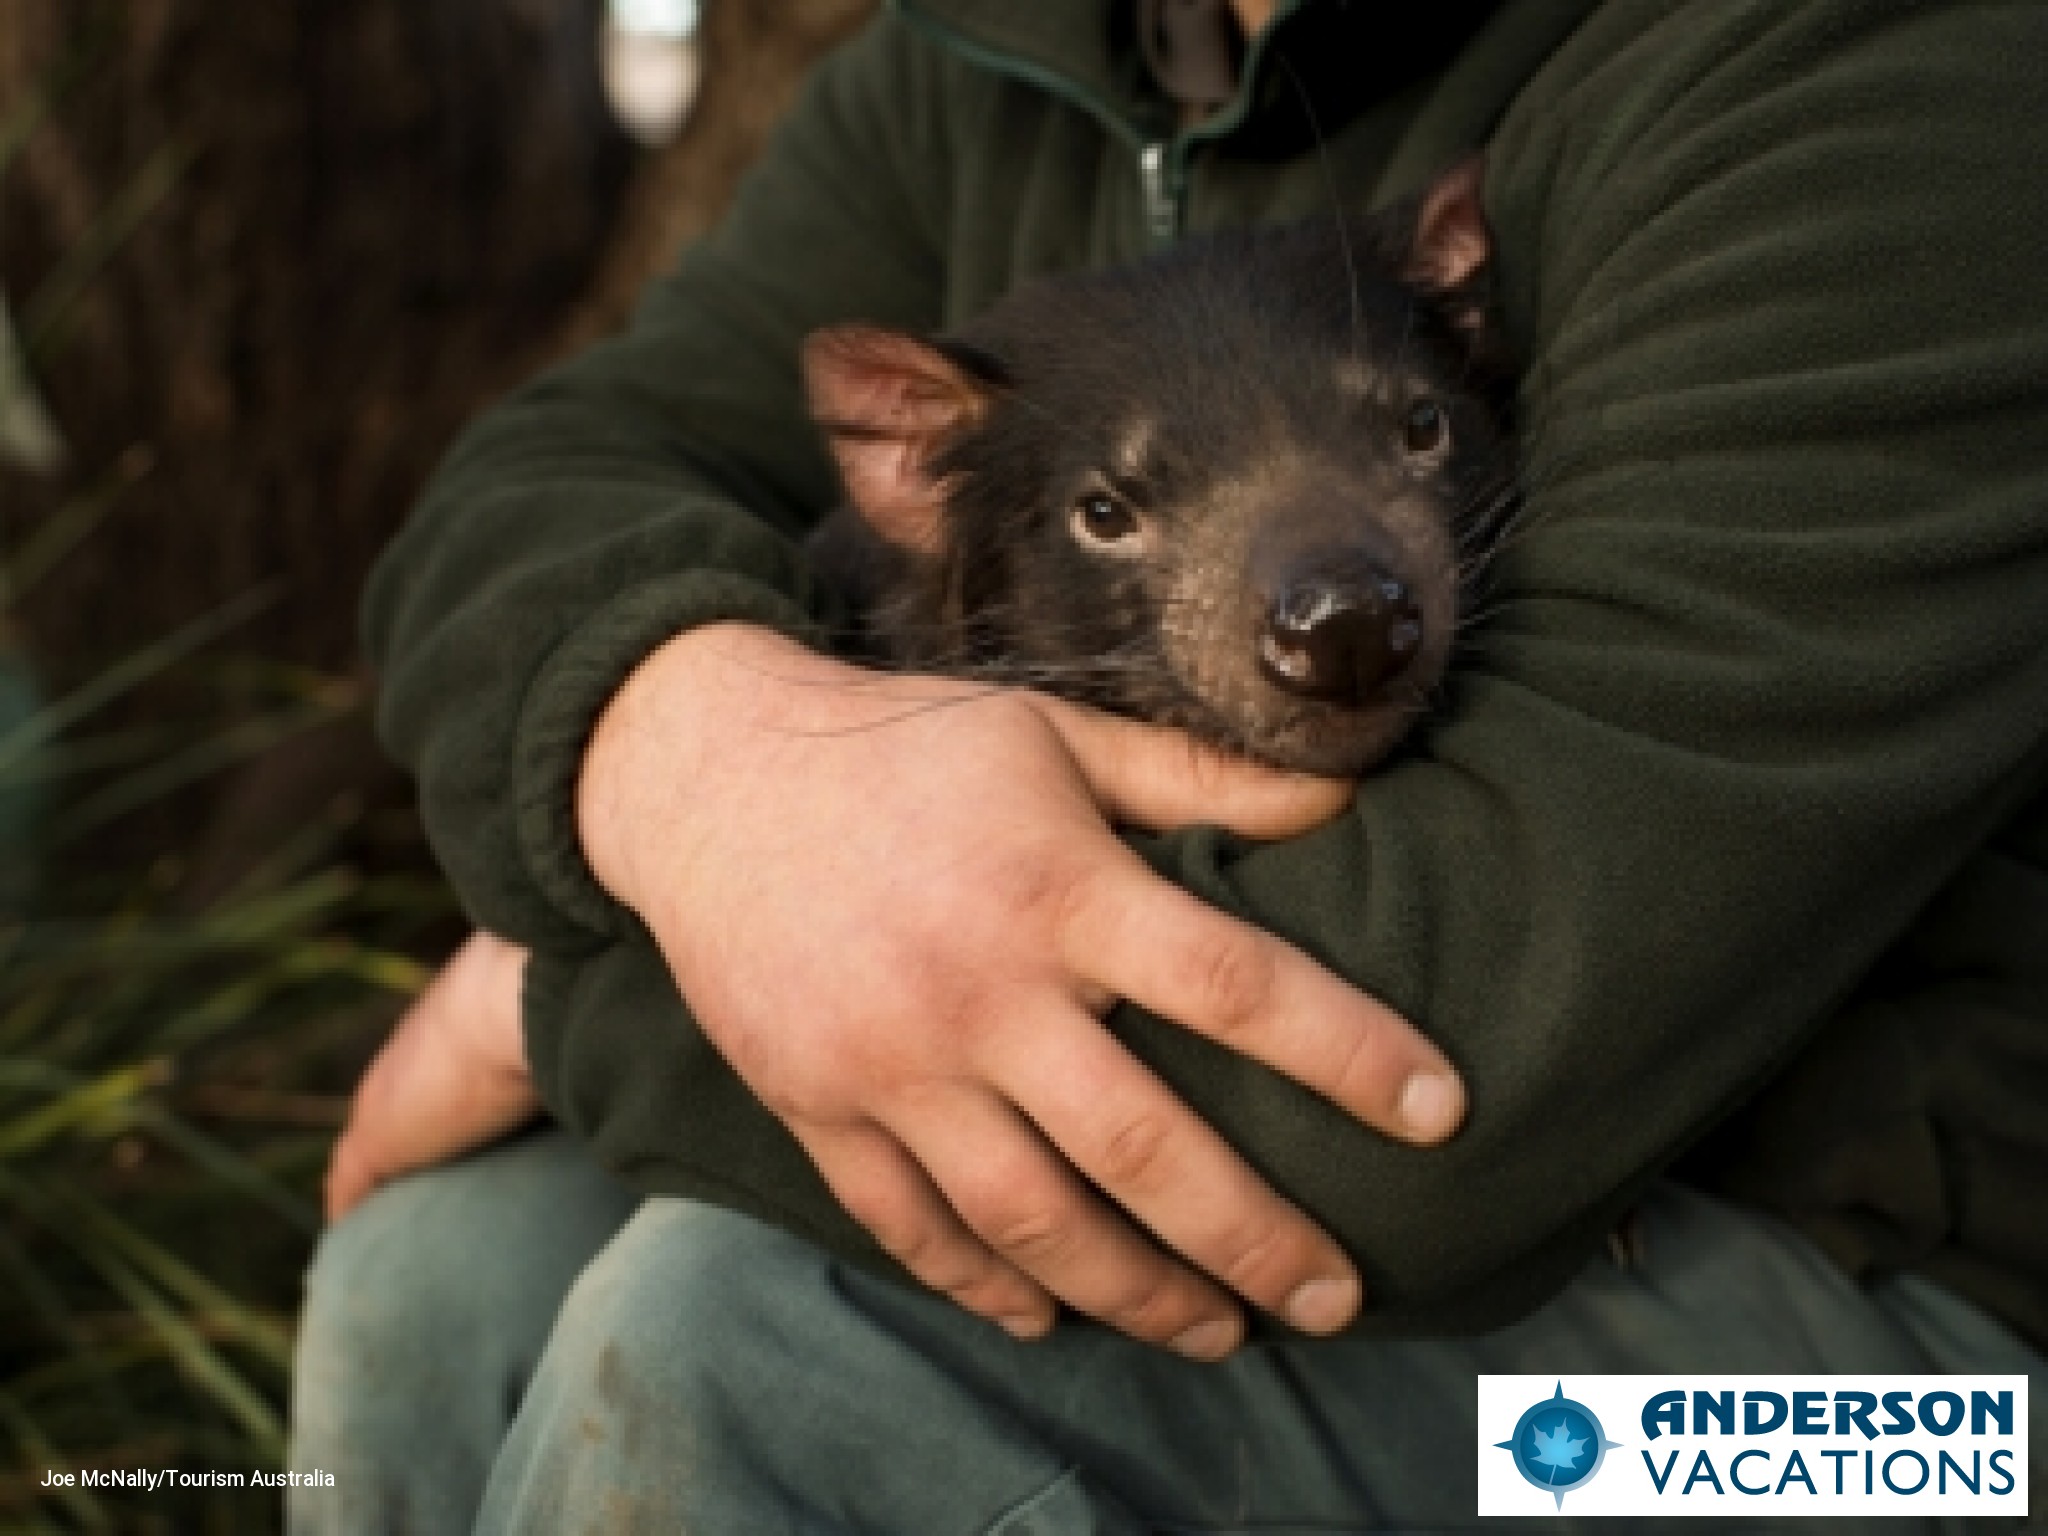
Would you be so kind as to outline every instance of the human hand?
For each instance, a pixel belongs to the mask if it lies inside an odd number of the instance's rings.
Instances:
[[[1125,722],[1044,697],[941,679],[884,676],[817,655],[770,631],[727,623],[686,632],[643,663],[609,704],[589,747],[578,792],[579,833],[596,877],[646,922],[702,1028],[756,1095],[795,1133],[842,1204],[919,1279],[1022,1337],[1051,1327],[1055,1297],[1133,1335],[1206,1359],[1229,1353],[1243,1333],[1233,1291],[1312,1333],[1341,1328],[1360,1304],[1359,1277],[1337,1245],[1264,1183],[1225,1142],[1115,1040],[1096,1017],[1123,997],[1287,1073],[1386,1133],[1425,1143],[1451,1134],[1463,1112],[1463,1090],[1445,1059],[1403,1020],[1276,939],[1215,911],[1153,873],[1110,829],[1110,821],[1161,828],[1205,820],[1257,837],[1291,835],[1330,817],[1348,802],[1351,786],[1283,774],[1200,748],[1181,733]]]
[[[446,1160],[493,1140],[534,1117],[541,1108],[526,1063],[519,1005],[526,952],[488,933],[474,933],[414,1001],[368,1068],[354,1095],[347,1123],[333,1151],[325,1183],[325,1210],[330,1222],[338,1220],[384,1181]]]

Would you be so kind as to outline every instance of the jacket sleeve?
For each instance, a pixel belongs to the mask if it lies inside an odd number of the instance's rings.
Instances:
[[[1650,1176],[1795,1053],[1968,854],[2042,786],[2048,723],[2048,295],[2038,257],[2048,246],[2048,136],[2034,65],[2048,45],[2040,6],[1607,5],[1519,98],[1488,159],[1510,325],[1531,359],[1522,392],[1527,506],[1504,543],[1448,708],[1411,758],[1363,786],[1354,814],[1301,841],[1253,850],[1206,832],[1161,839],[1148,855],[1207,899],[1289,937],[1428,1027],[1470,1078],[1469,1125],[1445,1148],[1410,1151],[1363,1132],[1321,1101],[1157,1020],[1124,1017],[1127,1038],[1362,1259],[1377,1329],[1472,1328],[1506,1320],[1562,1283]]]
[[[803,634],[822,612],[795,558],[795,541],[837,492],[803,408],[795,368],[799,339],[814,327],[851,316],[914,328],[938,322],[945,146],[917,105],[934,99],[919,75],[930,63],[893,23],[874,26],[820,69],[727,220],[646,297],[627,333],[554,370],[479,420],[458,443],[373,575],[364,606],[368,647],[381,676],[380,733],[416,777],[435,850],[473,919],[540,950],[587,953],[633,928],[590,878],[575,841],[571,797],[583,748],[598,712],[631,668],[669,636],[695,624],[737,617]]]
[[[2034,277],[2048,233],[2048,123],[2035,108],[2048,16],[2039,6],[1609,0],[1529,85],[1496,139],[1488,169],[1510,327],[1530,361],[1521,401],[1528,496],[1441,718],[1403,762],[1364,786],[1355,814],[1304,839],[1256,850],[1201,830],[1145,843],[1153,863],[1209,900],[1282,934],[1427,1026],[1469,1076],[1473,1114],[1455,1142],[1426,1152],[1388,1144],[1296,1085],[1164,1022],[1121,1008],[1112,1023],[1196,1108],[1359,1256],[1374,1303],[1362,1326],[1407,1332],[1491,1327],[1567,1279],[1604,1226],[1684,1145],[1791,1057],[1967,853],[2041,780],[2048,673],[2048,291]],[[793,1143],[692,1026],[646,937],[597,894],[574,851],[566,802],[584,731],[625,670],[672,629],[726,614],[799,628],[812,611],[787,542],[830,485],[800,417],[789,360],[802,330],[850,312],[912,326],[936,319],[941,212],[886,170],[944,157],[907,46],[885,27],[825,72],[726,227],[652,300],[627,339],[546,379],[466,438],[380,575],[369,605],[389,738],[420,776],[438,848],[478,920],[538,948],[528,987],[529,1046],[549,1105],[643,1188],[716,1198],[874,1259]]]

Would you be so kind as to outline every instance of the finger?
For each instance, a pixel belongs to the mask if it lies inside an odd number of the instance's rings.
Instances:
[[[1029,1048],[990,1062],[991,1078],[1082,1174],[1146,1226],[1171,1250],[1189,1259],[1242,1296],[1309,1333],[1328,1333],[1348,1324],[1362,1300],[1359,1278],[1341,1249],[1309,1219],[1270,1188],[1233,1149],[1100,1025],[1077,1015],[1071,1026],[1033,1038]]]
[[[541,1103],[530,1077],[524,1070],[480,1062],[450,1047],[453,1036],[403,1025],[374,1060],[358,1088],[350,1117],[350,1131],[371,1153],[385,1177],[433,1164],[488,1143],[521,1126],[540,1112]]]
[[[871,1124],[842,1128],[792,1128],[837,1200],[891,1256],[922,1283],[1024,1340],[1042,1337],[1055,1324],[1056,1304],[1045,1290],[999,1256],[964,1226],[919,1164],[885,1131]]]
[[[1336,816],[1352,801],[1354,782],[1286,772],[1202,743],[1180,730],[1128,721],[1064,701],[1033,695],[1033,700],[1058,730],[1098,802],[1114,821],[1162,831],[1197,823],[1218,825],[1247,837],[1265,840],[1296,836]]]
[[[1063,913],[1058,949],[1077,976],[1290,1076],[1386,1134],[1423,1145],[1439,1142],[1457,1129],[1465,1110],[1465,1090],[1449,1060],[1402,1016],[1333,975],[1292,946],[1210,907],[1157,875],[1134,857],[1106,861],[1074,890]]]
[[[438,1163],[497,1139],[538,1115],[541,1103],[526,1070],[477,1060],[461,1048],[467,1037],[436,1025],[440,1016],[414,1005],[379,1051],[355,1091],[345,1127],[333,1153],[324,1197],[330,1219],[337,1219],[388,1180]]]
[[[371,1165],[365,1160],[358,1142],[352,1134],[345,1132],[334,1147],[323,1186],[323,1200],[326,1218],[330,1225],[337,1222],[372,1192],[380,1181]]]
[[[962,1090],[891,1126],[968,1228],[1004,1259],[1070,1306],[1132,1336],[1201,1359],[1217,1359],[1233,1350],[1242,1339],[1242,1317],[1235,1303],[1210,1280],[1160,1251],[1129,1222],[1095,1195],[1024,1117],[992,1094]]]

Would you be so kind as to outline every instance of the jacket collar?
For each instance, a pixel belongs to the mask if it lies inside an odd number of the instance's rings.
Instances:
[[[1148,103],[1134,53],[1120,34],[1121,5],[1112,0],[889,0],[889,7],[906,22],[972,62],[1043,87],[1086,108],[1127,138],[1144,141],[1159,137],[1161,123]]]
[[[1301,104],[1304,91],[1313,99],[1322,130],[1333,130],[1358,110],[1450,60],[1493,17],[1503,0],[1440,0],[1426,7],[1392,7],[1383,0],[1279,0],[1273,20],[1248,50],[1235,98],[1184,137],[1191,140],[1220,139],[1242,132],[1289,145],[1314,131]],[[888,0],[905,21],[971,61],[1042,87],[1084,107],[1132,144],[1176,138],[1174,105],[1147,76],[1133,33],[1131,0]]]

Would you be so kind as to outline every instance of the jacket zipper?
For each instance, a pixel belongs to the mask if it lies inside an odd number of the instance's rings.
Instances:
[[[1177,239],[1183,230],[1188,179],[1184,154],[1176,153],[1176,145],[1160,139],[1146,144],[1140,149],[1139,164],[1149,234],[1156,246],[1165,246]]]

